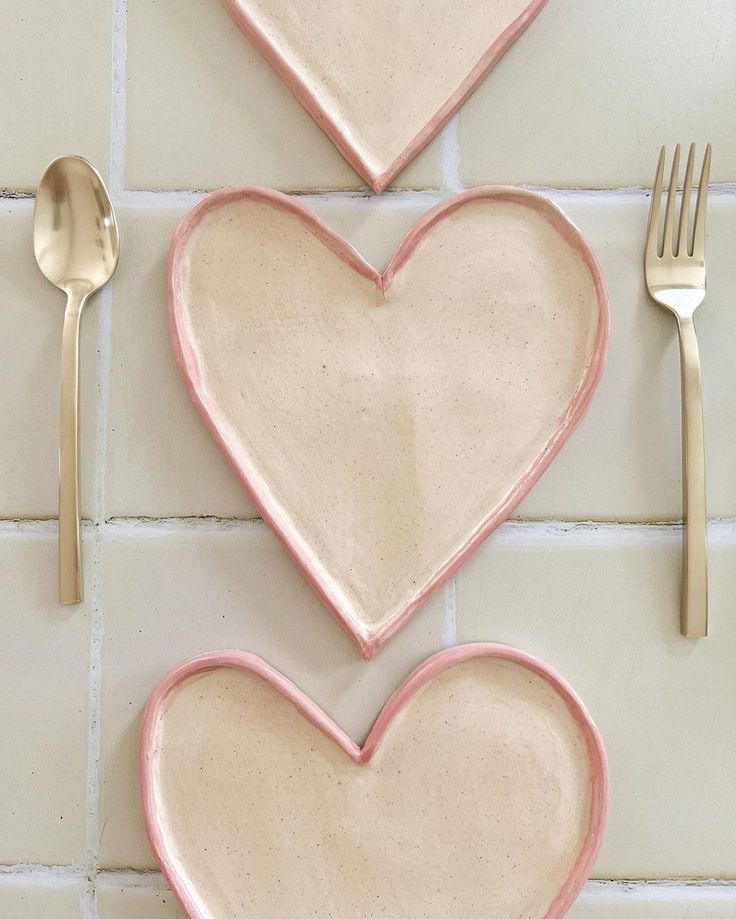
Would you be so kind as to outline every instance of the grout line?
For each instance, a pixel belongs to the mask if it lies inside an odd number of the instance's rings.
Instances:
[[[446,153],[441,151],[443,178],[442,188],[389,188],[377,195],[367,189],[327,189],[323,191],[284,189],[284,194],[296,198],[327,202],[348,201],[362,201],[387,204],[417,203],[442,201],[451,192],[458,192],[464,189],[451,164],[455,155],[448,149]],[[123,187],[124,159],[122,139],[118,139],[110,152],[114,170],[108,182],[116,204],[143,207],[190,207],[214,189],[189,188],[163,189],[127,188]],[[518,183],[509,187],[528,189],[551,198],[616,202],[650,197],[651,189],[639,185],[623,186],[619,188],[560,188],[555,186]],[[33,192],[16,192],[6,189],[0,192],[0,206],[7,211],[22,210],[33,207],[35,196]],[[114,111],[114,133],[122,133],[121,122],[125,117],[125,99],[120,91],[115,97]],[[731,198],[736,196],[736,184],[710,185],[708,193],[713,198]],[[442,146],[451,146],[451,134],[447,140],[440,134]]]
[[[126,69],[127,47],[127,0],[112,0],[112,94],[110,118],[109,180],[111,194],[116,203],[124,189],[126,121]]]
[[[460,193],[464,188],[460,175],[460,164],[461,158],[459,132],[459,119],[456,113],[446,124],[440,133],[440,169],[443,188],[450,192]]]
[[[314,194],[310,193],[298,196],[301,202],[313,208],[322,204],[329,204],[333,206],[376,208],[390,209],[404,207],[408,205],[421,205],[427,208],[432,207],[446,198],[446,194],[439,189],[425,189],[416,191],[403,191],[385,192],[380,195],[371,194]]]
[[[498,543],[517,545],[556,540],[574,544],[639,544],[651,542],[674,542],[681,538],[683,524],[679,521],[645,522],[543,519],[511,519],[503,524],[488,537]],[[105,427],[107,420],[106,404],[99,409],[98,452],[97,460],[100,467],[96,499],[98,522],[83,521],[84,532],[93,531],[105,541],[126,537],[162,536],[170,533],[248,531],[266,526],[262,518],[223,517],[206,515],[163,517],[117,516],[106,519],[102,518],[104,495],[104,464],[106,460]],[[0,539],[22,535],[33,536],[56,535],[56,519],[0,519]],[[708,522],[708,539],[714,545],[736,545],[736,518],[713,518]],[[109,394],[101,386],[101,402],[108,403]]]
[[[681,538],[683,524],[679,521],[646,522],[543,519],[513,519],[505,522],[488,537],[496,542],[511,545],[530,544],[542,541],[563,541],[569,544],[633,544],[675,542]],[[186,532],[208,533],[257,530],[266,525],[262,518],[222,517],[206,515],[163,517],[118,516],[105,519],[101,516],[104,498],[104,470],[98,474],[99,493],[96,497],[100,522],[83,521],[83,532],[92,532],[104,542],[127,537],[149,537]],[[0,539],[23,536],[32,537],[54,536],[58,530],[56,519],[0,519]],[[736,518],[713,518],[708,522],[708,538],[712,545],[736,545]],[[98,432],[98,464],[104,464],[106,459],[104,432]],[[99,415],[99,427],[104,428],[108,413],[101,407]]]
[[[98,401],[96,423],[96,452],[94,521],[96,529],[105,524],[105,502],[108,424],[111,393],[112,361],[112,319],[114,287],[109,285],[101,293],[100,308],[97,371],[97,395]]]
[[[100,789],[99,763],[101,747],[101,711],[103,620],[103,543],[108,421],[111,385],[113,284],[108,284],[100,296],[100,315],[98,331],[96,448],[94,517],[95,530],[91,568],[92,594],[90,625],[85,848],[88,887],[80,901],[81,919],[97,919],[97,881],[99,850],[99,811]],[[111,84],[112,88],[108,169],[111,194],[115,202],[124,187],[126,101],[125,96],[125,68],[127,48],[127,0],[112,0]]]
[[[56,536],[58,532],[58,518],[0,518],[0,539],[9,537]],[[86,518],[82,518],[81,522],[83,534],[89,535],[95,528],[94,522]]]
[[[660,544],[674,544],[682,539],[682,523],[678,521],[652,522],[548,520],[513,519],[505,522],[487,538],[495,544],[516,546],[555,542],[573,546],[610,546]],[[226,518],[206,515],[157,518],[121,516],[103,519],[101,510],[99,523],[83,520],[83,531],[102,544],[126,538],[155,538],[184,533],[256,532],[267,526],[262,518]],[[44,538],[57,535],[56,519],[0,519],[0,540],[11,538]],[[708,522],[708,539],[711,546],[736,546],[736,518],[714,518]],[[453,645],[452,594],[447,594],[445,601],[445,640]],[[98,479],[100,494],[95,498],[101,508],[104,490],[104,472],[99,472]],[[105,464],[105,440],[98,447],[98,464]],[[100,419],[106,419],[106,412],[100,411]],[[452,590],[449,581],[446,590]],[[100,428],[106,421],[100,420]]]
[[[651,188],[642,186],[625,186],[614,188],[584,188],[548,186],[525,183],[517,183],[515,187],[519,187],[555,198],[589,199],[619,201],[635,198],[644,198],[649,199],[651,195]],[[725,183],[721,184],[710,184],[709,189],[709,196],[722,197],[728,197],[736,195],[736,184]]]
[[[203,191],[157,191],[135,190],[121,188],[116,192],[115,200],[117,205],[130,208],[165,209],[177,209],[188,210],[201,200],[209,192]]]
[[[143,889],[166,890],[170,889],[168,881],[159,870],[149,870],[145,871],[124,869],[118,870],[107,869],[99,872],[98,877],[98,884],[101,886],[131,889]]]
[[[101,682],[103,622],[102,613],[102,548],[101,527],[96,527],[92,563],[92,605],[90,621],[87,759],[86,791],[85,854],[87,874],[87,890],[82,902],[83,919],[96,919],[96,879],[98,868],[99,830],[99,762],[101,743]]]
[[[542,520],[509,520],[488,537],[497,544],[516,545],[532,544],[556,541],[574,545],[607,544],[633,544],[673,542],[681,540],[682,524],[677,522],[650,523]]]
[[[377,196],[369,191],[334,191],[324,192],[304,191],[289,191],[284,193],[309,205],[315,203],[346,204],[361,204],[391,207],[409,204],[423,204],[428,207],[434,205],[446,197],[439,188],[416,190],[388,190]],[[116,197],[116,203],[131,207],[168,208],[190,208],[212,191],[205,189],[190,190],[186,189],[157,190],[127,189],[118,190]]]
[[[120,538],[151,537],[190,532],[211,533],[237,531],[249,531],[260,530],[266,526],[262,518],[225,518],[196,516],[192,517],[158,518],[111,518],[104,524],[104,537],[107,542]]]
[[[120,120],[125,118],[124,77],[118,76],[121,88],[115,95],[113,105],[115,133],[120,135],[111,146],[111,158],[114,170],[108,181],[116,203],[130,206],[173,207],[191,206],[211,190],[205,189],[132,189],[123,187],[124,166],[122,130]],[[465,188],[450,167],[453,156],[448,149],[445,155],[441,150],[444,176],[446,164],[448,173],[444,179],[442,188],[406,189],[387,189],[378,196],[367,189],[284,190],[285,194],[302,199],[311,199],[330,202],[343,200],[393,204],[443,200],[449,191],[459,192]],[[651,189],[640,186],[626,186],[615,188],[573,188],[517,183],[511,186],[530,190],[554,198],[619,202],[633,198],[650,198]],[[0,191],[0,206],[7,210],[32,208],[35,196],[33,192],[19,192],[6,189]],[[709,185],[709,196],[716,198],[731,198],[736,196],[736,182]],[[441,142],[443,146],[451,144],[451,134],[446,141],[441,132]],[[116,44],[125,42],[124,36],[116,36]],[[449,122],[443,132],[451,126]]]
[[[5,538],[13,536],[56,536],[58,531],[58,523],[56,519],[4,519],[0,521],[0,538]],[[85,521],[82,521],[83,530],[89,529],[89,524]]]
[[[595,903],[605,901],[645,902],[649,903],[662,902],[736,902],[736,879],[712,879],[679,877],[668,879],[606,879],[588,880],[581,895],[581,902]],[[21,865],[0,866],[0,888],[27,886],[40,889],[62,889],[74,887],[85,880],[85,870],[76,866]],[[98,885],[110,888],[169,890],[168,881],[159,870],[104,869],[97,872]]]
[[[603,902],[669,903],[680,904],[689,902],[708,903],[722,902],[736,903],[736,880],[722,880],[672,879],[670,880],[639,880],[635,881],[615,880],[592,880],[587,882],[580,897],[581,902],[593,904]]]
[[[87,876],[84,868],[77,866],[49,866],[33,864],[20,864],[11,866],[0,866],[0,888],[23,886],[29,886],[40,889],[68,889],[76,887],[85,882]]]
[[[500,543],[516,545],[558,540],[573,544],[592,544],[609,545],[680,542],[682,536],[683,526],[681,521],[656,522],[610,522],[543,520],[511,520],[506,522],[488,538]],[[708,539],[712,545],[727,545],[736,544],[736,518],[717,518],[708,521]]]
[[[444,588],[445,614],[442,635],[443,648],[448,648],[457,644],[457,610],[456,606],[457,586],[457,575],[453,575],[446,583]]]

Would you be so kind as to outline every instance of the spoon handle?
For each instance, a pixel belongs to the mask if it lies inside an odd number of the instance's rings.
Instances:
[[[79,333],[82,309],[86,298],[71,290],[68,295],[62,335],[61,398],[59,444],[59,600],[66,605],[80,602],[82,598],[82,572],[79,497]]]

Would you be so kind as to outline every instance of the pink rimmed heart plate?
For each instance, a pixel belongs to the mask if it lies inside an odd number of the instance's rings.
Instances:
[[[540,11],[546,0],[401,0],[370,0],[336,5],[322,0],[224,0],[234,20],[355,169],[378,193],[433,138]]]
[[[158,687],[147,704],[141,733],[140,778],[146,828],[165,875],[192,919],[277,919],[312,916],[408,919],[456,916],[466,919],[561,919],[588,877],[601,842],[606,812],[607,774],[603,743],[581,702],[567,684],[545,664],[505,645],[477,644],[448,649],[424,661],[390,698],[361,747],[285,677],[254,655],[233,651],[210,653],[175,668]]]
[[[205,197],[183,220],[172,243],[170,259],[170,313],[173,342],[190,393],[215,438],[260,509],[315,588],[369,659],[409,616],[515,508],[554,457],[586,409],[602,370],[608,330],[607,294],[600,269],[588,246],[558,208],[539,194],[491,186],[467,192],[433,208],[410,229],[385,273],[380,274],[296,199],[259,188],[227,189]]]

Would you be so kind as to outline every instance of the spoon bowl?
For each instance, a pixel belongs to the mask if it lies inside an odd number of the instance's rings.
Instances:
[[[64,156],[56,159],[47,168],[38,187],[34,215],[34,250],[37,263],[41,271],[50,282],[68,294],[74,288],[86,289],[87,296],[107,283],[116,269],[119,255],[119,240],[117,223],[111,201],[104,183],[99,174],[85,159],[77,156]]]
[[[53,161],[46,170],[37,189],[34,217],[34,253],[39,268],[48,280],[67,295],[62,338],[61,403],[59,438],[59,596],[62,603],[76,603],[82,600],[82,576],[79,493],[79,334],[82,311],[89,296],[107,283],[117,267],[119,255],[118,228],[111,200],[101,177],[90,163],[78,156],[63,156]]]

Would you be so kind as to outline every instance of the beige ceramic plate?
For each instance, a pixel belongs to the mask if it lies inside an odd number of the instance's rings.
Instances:
[[[601,740],[580,702],[559,676],[540,662],[500,645],[468,645],[442,652],[421,665],[387,703],[363,747],[358,746],[289,681],[258,658],[238,652],[218,652],[191,661],[171,673],[156,690],[146,710],[141,739],[142,797],[149,836],[167,877],[192,919],[307,919],[419,919],[558,919],[565,914],[588,875],[601,841],[606,807],[606,765]]]
[[[433,209],[411,230],[382,276],[296,200],[262,189],[230,189],[208,196],[186,217],[173,241],[171,259],[171,314],[173,338],[189,388],[209,427],[262,511],[315,587],[369,658],[419,604],[510,513],[546,467],[584,412],[601,372],[607,332],[607,300],[597,262],[576,230],[546,198],[515,189],[488,188],[466,193]]]
[[[321,0],[224,0],[235,21],[266,58],[356,170],[379,192],[420,151],[468,96],[541,9],[545,0],[396,0],[362,0],[337,4]]]

